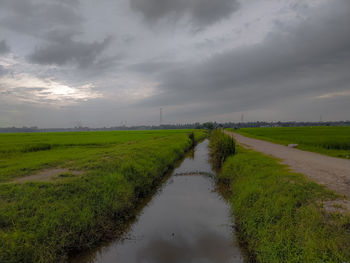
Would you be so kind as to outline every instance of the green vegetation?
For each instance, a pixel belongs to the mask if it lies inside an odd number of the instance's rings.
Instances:
[[[234,131],[243,135],[254,138],[266,140],[277,143],[286,145],[291,144],[298,144],[297,148],[304,150],[316,152],[327,155],[333,156],[335,157],[350,158],[350,126],[331,127],[325,126],[320,127],[284,127],[262,128],[242,128]]]
[[[228,157],[223,166],[222,171],[218,177],[219,181],[229,187],[229,199],[235,215],[235,223],[237,227],[240,240],[247,249],[253,261],[273,263],[284,262],[350,262],[350,215],[344,215],[337,212],[331,213],[326,211],[322,205],[323,201],[341,198],[332,192],[317,184],[310,181],[303,175],[290,172],[287,167],[280,164],[273,158],[251,150],[247,150],[238,146],[236,155]]]
[[[101,240],[122,231],[126,221],[135,214],[135,209],[140,202],[151,193],[164,175],[185,152],[197,141],[206,135],[203,131],[177,130],[175,131],[100,132],[17,134],[8,134],[0,135],[0,206],[0,262],[57,262],[67,257],[67,253],[92,247]],[[63,167],[81,173],[64,172],[55,179],[47,182],[34,181],[25,183],[16,183],[12,181],[17,177],[34,174],[38,171],[50,167]]]
[[[235,153],[235,144],[233,138],[230,137],[225,134],[220,130],[215,130],[211,133],[210,140],[210,144],[209,144],[212,163],[218,168],[220,168],[228,156],[229,156]]]
[[[0,182],[4,182],[12,180],[16,177],[21,177],[32,174],[44,168],[59,167],[81,170],[88,169],[93,166],[95,162],[101,161],[101,157],[105,159],[111,158],[120,153],[128,154],[128,149],[132,150],[138,143],[147,141],[154,142],[163,142],[170,136],[180,136],[184,134],[190,134],[192,130],[165,130],[161,131],[129,131],[107,132],[66,132],[58,133],[26,133],[0,134]],[[195,132],[195,136],[201,136],[202,132]]]

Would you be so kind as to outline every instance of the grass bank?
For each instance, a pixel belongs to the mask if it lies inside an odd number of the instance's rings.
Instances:
[[[298,144],[297,148],[308,151],[315,152],[335,157],[350,158],[350,126],[331,127],[325,126],[319,127],[288,127],[244,128],[233,131],[243,135],[254,138],[270,141],[272,142],[286,145],[291,144]]]
[[[164,175],[184,154],[193,145],[193,141],[197,141],[205,137],[204,131],[178,131],[114,132],[31,134],[0,135],[0,141],[8,141],[0,149],[0,177],[3,181],[0,186],[0,262],[58,262],[66,258],[69,252],[92,248],[101,240],[114,236],[123,229],[125,222],[135,214],[135,207],[152,192]],[[35,181],[24,183],[15,183],[10,180],[19,176],[25,176],[44,168],[58,166],[81,171],[82,175],[65,173],[58,179],[46,182]],[[42,148],[39,143],[50,144]]]
[[[341,214],[339,212],[329,213],[323,207],[323,202],[341,198],[332,192],[317,184],[310,181],[303,175],[291,172],[285,166],[280,164],[274,159],[260,153],[237,146],[236,154],[227,158],[218,177],[219,182],[225,184],[229,190],[229,201],[233,209],[240,241],[247,250],[251,261],[272,263],[277,262],[350,262],[350,216]]]

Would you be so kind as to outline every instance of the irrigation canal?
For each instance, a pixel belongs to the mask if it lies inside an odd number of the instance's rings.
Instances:
[[[168,180],[161,186],[150,202],[146,205],[129,230],[121,239],[115,240],[104,245],[96,250],[81,254],[71,260],[72,263],[92,262],[97,263],[181,263],[186,262],[207,263],[245,262],[235,239],[230,207],[215,189],[215,181],[209,176],[203,174],[214,174],[209,162],[208,139],[199,144],[195,148],[172,173]]]

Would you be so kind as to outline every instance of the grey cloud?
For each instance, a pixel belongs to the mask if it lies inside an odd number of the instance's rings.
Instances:
[[[2,66],[0,64],[0,77],[1,77],[7,74],[8,72],[8,70],[7,70]]]
[[[65,4],[71,7],[78,7],[80,4],[80,0],[53,0],[60,3]]]
[[[7,103],[10,110],[0,116],[8,123],[45,126],[67,126],[77,119],[87,125],[106,126],[114,125],[127,118],[128,123],[149,124],[158,122],[159,106],[164,108],[164,121],[175,122],[216,120],[220,121],[233,120],[226,116],[243,115],[249,119],[249,114],[257,116],[271,116],[276,120],[284,118],[310,120],[315,114],[317,120],[323,110],[335,119],[347,117],[350,109],[348,104],[349,96],[335,97],[320,96],[331,93],[346,94],[350,81],[350,2],[346,0],[328,0],[311,4],[307,1],[294,0],[285,2],[278,0],[251,1],[207,0],[139,0],[115,1],[105,0],[101,2],[70,0],[0,0],[0,45],[11,43],[11,54],[0,68],[0,75],[1,108]],[[28,88],[24,89],[18,83],[18,89],[8,90],[7,81],[22,74],[41,79],[53,79],[70,87],[91,85],[102,97],[68,106],[63,111],[53,108],[60,103],[48,102],[53,100],[50,91]],[[149,31],[134,16],[138,15],[152,26],[175,24],[176,31],[162,30]],[[198,34],[190,35],[187,30],[202,29]],[[226,18],[228,23],[215,23]],[[263,10],[256,10],[257,3]],[[37,95],[37,100],[33,101],[33,94]],[[131,6],[132,14],[125,2]],[[111,34],[113,38],[102,38]],[[246,46],[236,47],[244,42]],[[251,41],[257,44],[247,45]],[[264,41],[257,43],[264,36]]]
[[[0,4],[1,8],[0,13],[0,26],[19,33],[26,34],[38,37],[45,38],[46,33],[54,29],[57,30],[69,32],[79,27],[82,21],[81,15],[76,11],[74,7],[78,6],[77,1],[70,2],[62,0],[41,1],[29,0],[24,1],[20,0],[0,0]]]
[[[162,74],[159,94],[143,102],[143,105],[177,105],[183,108],[192,104],[200,103],[203,111],[213,105],[231,105],[229,106],[215,107],[215,112],[227,111],[228,107],[233,111],[244,109],[257,109],[278,101],[287,101],[296,100],[307,96],[311,97],[323,92],[348,90],[350,61],[350,3],[346,1],[335,1],[324,8],[322,13],[310,15],[306,20],[295,27],[285,27],[270,35],[260,44],[227,51],[213,56],[200,64],[179,65],[178,69]]]
[[[158,74],[170,71],[172,68],[177,66],[177,64],[172,62],[160,61],[146,61],[148,62],[144,62],[130,65],[129,68],[132,71],[141,73],[146,74]]]
[[[54,29],[48,30],[45,34],[45,39],[50,42],[62,43],[66,42],[71,41],[72,38],[82,33],[80,30],[72,28],[68,30],[64,30],[55,28]]]
[[[88,68],[95,64],[97,68],[102,66],[106,67],[110,60],[105,61],[99,60],[99,56],[111,42],[111,37],[106,37],[103,41],[88,42],[78,41],[79,37],[83,32],[82,24],[84,20],[80,12],[80,2],[77,0],[72,1],[64,0],[52,0],[48,1],[36,0],[29,0],[25,1],[17,0],[0,0],[0,4],[2,7],[2,13],[0,10],[0,18],[1,26],[18,33],[25,34],[41,39],[46,44],[39,44],[36,48],[33,53],[28,56],[29,61],[37,64],[48,65],[64,65],[70,63],[76,64],[81,68]]]
[[[57,65],[64,65],[68,63],[74,63],[78,64],[82,68],[88,68],[96,62],[98,57],[105,49],[109,45],[111,41],[111,37],[107,37],[101,42],[86,43],[69,39],[52,43],[44,47],[40,47],[35,49],[34,53],[29,56],[29,60],[34,63],[50,65],[56,64]]]
[[[210,0],[130,0],[130,5],[133,10],[141,13],[148,22],[155,22],[163,18],[168,18],[177,20],[184,17],[188,16],[191,22],[197,26],[204,27],[214,23],[227,17],[239,8],[239,3],[235,0],[218,0],[214,1]]]
[[[5,40],[1,40],[3,41],[0,41],[0,55],[3,54],[10,52],[10,48]]]

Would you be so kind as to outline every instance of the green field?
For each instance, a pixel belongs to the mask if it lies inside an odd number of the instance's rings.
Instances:
[[[217,180],[228,187],[228,199],[232,206],[240,241],[248,252],[251,262],[273,263],[286,262],[350,262],[350,214],[344,214],[336,202],[334,206],[340,209],[331,213],[323,207],[324,202],[331,200],[342,200],[343,197],[338,196],[324,187],[309,180],[303,175],[291,172],[286,166],[279,164],[277,160],[263,154],[237,146],[235,155],[228,157],[224,163],[222,170]]]
[[[345,158],[350,158],[350,126],[331,127],[325,126],[321,126],[319,127],[284,127],[262,128],[243,128],[233,131],[243,135],[254,138],[266,140],[277,143],[286,145],[291,144],[298,144],[297,148],[304,150],[316,152],[331,156]]]
[[[123,230],[123,224],[131,217],[135,215],[135,208],[145,197],[149,196],[164,175],[184,154],[197,141],[205,137],[206,133],[202,131],[180,130],[159,131],[88,132],[54,133],[0,134],[0,262],[57,262],[66,257],[68,253],[92,247],[98,242]],[[63,173],[55,175],[45,181],[17,182],[18,178],[35,175],[44,170],[48,170],[58,167],[67,170]]]

